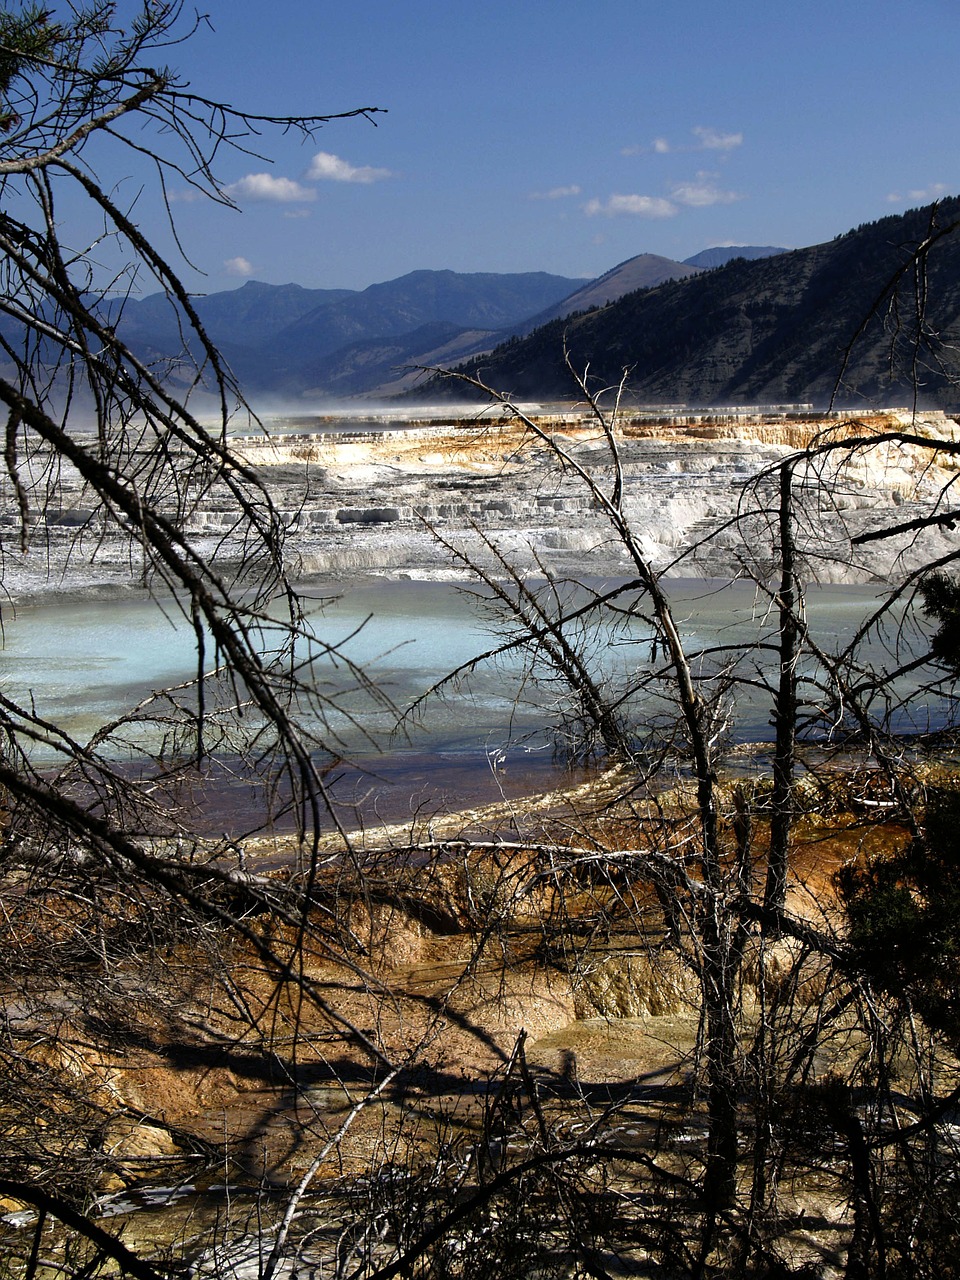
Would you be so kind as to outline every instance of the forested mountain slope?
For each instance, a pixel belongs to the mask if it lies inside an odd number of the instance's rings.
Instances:
[[[960,399],[955,389],[960,367],[955,341],[960,337],[960,237],[951,228],[960,217],[960,199],[955,198],[859,227],[824,244],[755,261],[735,260],[712,271],[631,294],[587,314],[556,321],[463,367],[514,396],[549,398],[571,395],[571,380],[563,358],[564,340],[576,367],[587,365],[600,382],[616,383],[629,368],[631,389],[640,401],[697,404],[810,401],[824,407],[835,394],[839,405],[901,403],[913,393],[914,381],[922,404],[949,408]],[[914,252],[933,232],[936,236],[919,276],[925,310],[918,327],[917,276],[910,264]]]

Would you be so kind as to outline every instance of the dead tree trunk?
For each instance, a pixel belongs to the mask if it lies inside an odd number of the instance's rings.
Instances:
[[[776,740],[773,767],[772,811],[764,904],[766,921],[782,911],[785,905],[788,863],[788,845],[793,816],[793,779],[796,743],[797,699],[796,669],[799,652],[800,630],[797,611],[801,598],[796,574],[793,520],[793,462],[787,459],[780,468],[779,537],[781,564],[781,579],[777,598],[779,609],[779,679],[774,706]],[[766,922],[765,932],[771,927]]]

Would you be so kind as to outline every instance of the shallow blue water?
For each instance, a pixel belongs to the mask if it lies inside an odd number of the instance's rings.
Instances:
[[[144,597],[95,601],[71,600],[28,605],[4,614],[4,642],[0,660],[0,689],[16,700],[32,699],[39,712],[83,738],[154,690],[195,675],[194,636],[178,614]],[[404,709],[446,673],[497,643],[489,620],[474,600],[450,584],[371,581],[346,591],[316,614],[313,628],[327,642],[341,644],[398,709]],[[484,666],[440,697],[431,698],[422,715],[407,725],[411,746],[421,749],[501,748],[511,737],[532,733],[541,746],[559,693],[555,686],[524,679],[522,654],[516,653]],[[773,623],[750,585],[683,582],[670,586],[676,616],[690,653],[719,644],[728,652],[693,663],[696,669],[715,671],[733,648],[773,638]],[[394,736],[396,714],[356,688],[348,672],[329,662],[317,662],[316,679],[341,708],[329,711],[329,729],[343,737],[345,746],[360,745],[363,736],[349,726],[348,713],[393,750],[403,749]],[[871,587],[823,587],[808,592],[808,618],[817,642],[830,651],[840,650],[876,604],[877,592]],[[651,629],[643,620],[634,619],[616,633],[606,628],[594,633],[590,647],[596,676],[615,683],[633,670],[649,668]],[[736,737],[760,741],[769,737],[769,698],[743,689],[730,699]],[[922,695],[915,683],[909,711],[915,729],[943,719],[940,698]],[[866,653],[877,666],[895,662],[893,629],[885,642],[874,638]],[[776,657],[769,653],[761,659],[769,674]],[[912,641],[900,635],[901,655]]]

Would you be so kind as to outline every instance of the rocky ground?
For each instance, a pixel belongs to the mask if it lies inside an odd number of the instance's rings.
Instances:
[[[557,574],[615,575],[629,570],[626,554],[582,479],[560,463],[545,441],[524,436],[515,425],[481,422],[350,437],[289,435],[242,442],[240,452],[267,477],[279,504],[288,510],[303,574],[386,573],[397,576],[435,576],[460,570],[444,543],[485,565],[492,561],[477,532],[481,530],[522,567],[534,572],[542,565]],[[651,565],[677,577],[726,577],[768,567],[771,555],[769,472],[785,458],[823,437],[838,440],[903,430],[954,444],[960,439],[955,421],[937,413],[916,424],[905,414],[893,412],[862,418],[789,415],[653,422],[627,419],[618,440],[627,515]],[[851,537],[872,528],[926,517],[954,478],[954,460],[945,455],[890,439],[845,458],[841,469],[828,458],[797,471],[800,542],[816,549],[816,574],[823,581],[881,580],[917,558],[904,538],[852,553]],[[595,422],[583,416],[541,422],[550,439],[611,492],[614,481],[607,445]],[[955,542],[946,529],[925,542],[922,555],[937,554]]]
[[[72,1008],[64,991],[59,1039],[36,1058],[41,1083],[65,1092],[46,1138],[63,1142],[69,1167],[86,1157],[100,1171],[90,1209],[127,1242],[154,1255],[164,1244],[215,1274],[230,1252],[209,1247],[219,1231],[238,1248],[273,1239],[281,1213],[304,1178],[309,1189],[292,1238],[312,1242],[327,1261],[347,1226],[400,1211],[406,1189],[389,1178],[430,1177],[431,1168],[472,1176],[473,1161],[501,1159],[497,1108],[510,1100],[511,1154],[518,1160],[526,1126],[547,1125],[554,1143],[570,1142],[577,1131],[639,1157],[656,1146],[667,1169],[703,1159],[703,1108],[694,1088],[701,1054],[698,992],[690,965],[661,942],[662,923],[648,883],[608,866],[595,877],[565,874],[538,845],[570,825],[593,821],[614,848],[644,819],[632,802],[628,826],[605,802],[624,782],[615,771],[587,787],[559,792],[537,804],[450,815],[430,833],[438,839],[503,837],[504,823],[521,821],[528,839],[504,844],[495,857],[478,845],[427,864],[403,861],[395,846],[418,835],[408,827],[355,834],[364,847],[362,883],[339,885],[341,924],[361,946],[336,958],[324,944],[325,873],[315,888],[317,918],[297,968],[334,999],[337,1018],[373,1037],[402,1069],[371,1095],[378,1073],[366,1054],[299,997],[295,986],[265,973],[249,945],[220,939],[230,982],[207,980],[194,943],[170,948],[144,971],[113,975],[139,993],[134,1007],[111,1004],[113,1040],[103,1041],[99,1006]],[[897,823],[859,829],[846,810],[802,821],[788,901],[795,916],[822,930],[832,917],[832,871],[848,858],[882,850],[905,837]],[[833,987],[828,965],[789,939],[760,948],[754,938],[744,963],[743,1034],[754,1028],[761,972],[768,999],[782,980],[798,1023],[815,1022]],[[846,1225],[817,1182],[783,1192],[799,1223],[794,1244],[800,1260],[824,1258],[846,1235]],[[295,850],[267,841],[247,848],[248,869],[289,878]],[[23,1204],[0,1201],[0,1247],[19,1248],[37,1220]],[[861,1032],[842,1023],[824,1048],[824,1063],[842,1064],[862,1051]],[[682,821],[689,797],[680,791],[651,808],[657,823]],[[237,1035],[236,1000],[254,1014],[270,1051],[250,1031]],[[614,1183],[627,1198],[637,1192],[628,1162]],[[535,1100],[532,1110],[517,1058],[519,1046]],[[857,787],[837,787],[837,804],[844,807]],[[252,921],[267,936],[270,921]]]

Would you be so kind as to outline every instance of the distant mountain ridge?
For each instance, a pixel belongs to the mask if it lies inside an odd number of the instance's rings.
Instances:
[[[638,289],[652,288],[669,280],[683,278],[704,269],[721,265],[737,257],[750,259],[774,255],[787,251],[781,248],[748,246],[725,246],[708,249],[683,262],[648,253],[637,255],[619,264],[596,279],[588,282],[553,306],[524,321],[514,332],[525,335],[550,320],[602,306]]]
[[[504,331],[581,287],[584,280],[542,273],[467,273],[421,270],[359,291],[306,289],[294,284],[276,286],[250,281],[238,289],[196,298],[194,304],[209,337],[220,348],[245,390],[267,390],[290,394],[323,390],[321,372],[329,355],[338,349],[385,338],[396,339],[426,326],[445,324],[465,332],[489,334],[493,346]],[[165,294],[124,302],[121,323],[126,338],[147,356],[159,358],[177,354],[182,341],[178,319]]]
[[[286,326],[263,348],[270,374],[285,385],[312,389],[324,386],[320,372],[327,355],[350,344],[386,338],[395,340],[426,325],[444,324],[494,333],[522,322],[526,317],[576,288],[581,282],[543,273],[502,274],[420,270],[384,284],[377,284],[340,302],[324,305]]]
[[[310,289],[294,284],[276,286],[250,280],[239,288],[194,298],[194,306],[212,340],[218,344],[248,346],[268,341],[285,328],[322,307],[341,303],[354,296],[354,291]],[[123,323],[128,337],[158,345],[171,335],[179,333],[175,317],[165,294],[155,294],[125,306]]]
[[[494,348],[508,338],[525,335],[551,320],[605,305],[635,291],[694,274],[703,268],[650,254],[639,254],[590,282],[538,272],[509,274],[419,270],[363,290],[309,289],[296,284],[277,286],[251,280],[236,289],[194,298],[194,305],[210,339],[218,346],[246,392],[252,395],[334,397],[397,393],[415,379],[404,367],[449,365]],[[178,355],[185,337],[175,312],[164,293],[127,301],[110,311],[135,349],[151,360]],[[766,251],[747,247],[705,250],[710,255],[745,256]]]
[[[599,383],[616,384],[627,368],[632,395],[642,402],[710,405],[729,403],[808,402],[849,406],[911,403],[916,375],[919,402],[926,407],[951,407],[960,403],[960,197],[861,226],[827,243],[749,261],[741,255],[714,269],[625,295],[596,311],[549,323],[523,339],[506,344],[464,368],[468,373],[480,370],[486,383],[521,398],[566,398],[572,391],[563,355],[565,347],[577,366],[589,364]],[[916,310],[912,271],[894,283],[894,276],[933,229],[955,226],[959,234],[944,234],[929,252],[924,279],[929,318],[917,345],[911,322]],[[455,395],[448,381],[436,392]]]

